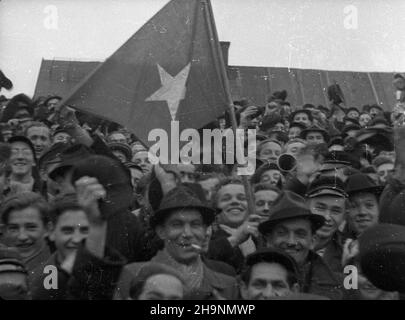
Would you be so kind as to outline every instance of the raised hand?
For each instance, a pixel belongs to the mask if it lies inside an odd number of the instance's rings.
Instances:
[[[175,168],[168,167],[166,171],[159,163],[158,163],[154,165],[154,170],[156,177],[159,181],[161,185],[163,193],[163,194],[167,194],[170,190],[174,189],[177,185],[177,181],[179,180],[179,176]]]
[[[228,227],[229,226],[221,225],[222,229],[232,235],[228,239],[232,246],[234,247],[246,241],[250,236],[258,237],[259,233],[258,230],[258,226],[261,220],[261,216],[255,214],[249,216],[242,225],[235,230]]]
[[[248,106],[240,115],[240,127],[242,128],[246,128],[248,125],[253,116],[258,113],[259,109],[255,106]]]
[[[85,176],[76,181],[75,185],[77,194],[78,203],[85,209],[89,219],[92,222],[102,222],[103,220],[99,207],[98,200],[105,198],[106,194],[104,187],[100,184],[96,178],[90,177]]]

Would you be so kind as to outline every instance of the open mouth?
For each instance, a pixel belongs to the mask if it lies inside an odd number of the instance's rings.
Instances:
[[[235,214],[239,214],[245,211],[244,208],[240,207],[231,207],[226,210],[228,213]]]
[[[371,219],[356,219],[356,222],[359,224],[366,224],[371,222]]]
[[[284,250],[286,253],[292,255],[297,254],[301,251],[298,249],[294,249],[288,248],[290,249],[286,249]]]
[[[321,229],[325,230],[329,230],[333,229],[333,225],[331,224],[324,224]]]
[[[179,243],[176,245],[180,247],[184,250],[191,251],[196,251],[198,246],[199,251],[201,248],[201,246],[191,243]]]
[[[15,166],[25,166],[28,164],[25,162],[16,162],[12,164]]]
[[[21,249],[25,250],[23,249],[27,249],[31,247],[32,247],[33,244],[31,243],[22,243],[24,244],[19,244],[15,245],[17,246],[17,248]]]

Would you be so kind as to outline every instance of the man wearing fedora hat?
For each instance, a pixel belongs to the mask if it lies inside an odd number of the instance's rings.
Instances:
[[[164,247],[150,261],[160,263],[176,268],[183,275],[186,287],[185,292],[185,297],[191,299],[208,299],[214,296],[213,292],[217,292],[226,299],[235,299],[237,295],[237,284],[234,278],[213,271],[207,267],[201,258],[201,253],[206,241],[208,228],[215,219],[215,210],[205,205],[188,187],[178,186],[168,192],[164,197],[159,208],[151,218],[151,225],[164,243]],[[116,288],[115,299],[127,299],[129,295],[129,287],[131,282],[145,263],[133,263],[124,267]]]
[[[325,219],[323,216],[311,213],[304,198],[293,192],[287,191],[283,191],[275,201],[272,208],[270,218],[266,221],[259,224],[259,232],[266,238],[266,246],[280,249],[294,258],[298,265],[299,269],[301,287],[303,292],[316,294],[334,299],[342,299],[342,291],[341,287],[343,283],[335,273],[330,268],[320,256],[313,251],[315,243],[314,238],[316,231],[320,229],[325,223]]]
[[[340,229],[345,220],[347,196],[345,191],[343,182],[338,177],[325,177],[321,176],[313,181],[308,188],[306,196],[309,207],[312,213],[320,215],[325,218],[325,223],[316,233],[314,250],[318,253],[331,268],[335,272],[342,272],[343,236]]]

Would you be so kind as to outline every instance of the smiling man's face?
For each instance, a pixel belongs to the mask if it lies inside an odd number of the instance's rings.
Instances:
[[[189,208],[174,210],[169,216],[163,224],[156,227],[156,231],[158,235],[165,243],[165,248],[172,258],[181,263],[185,264],[189,264],[196,260],[201,252],[194,247],[197,246],[201,248],[203,247],[206,235],[207,227],[204,223],[201,213],[198,210]]]
[[[291,256],[300,265],[304,264],[308,256],[310,250],[314,249],[314,239],[311,227],[311,222],[306,219],[299,218],[297,219],[290,219],[280,222],[272,228],[271,232],[266,237],[268,247],[272,247],[280,249]]]
[[[88,237],[90,227],[88,219],[86,213],[82,210],[67,210],[59,216],[50,234],[50,238],[54,243],[60,258],[64,259],[71,253],[75,252],[86,238]]]
[[[239,184],[229,184],[224,186],[218,191],[218,195],[217,206],[221,211],[220,216],[221,222],[226,225],[234,228],[240,226],[244,222],[247,217],[248,212],[247,209],[247,200],[245,191],[243,185]]]
[[[11,144],[11,155],[10,159],[12,171],[13,175],[25,175],[31,173],[34,162],[34,155],[30,147],[24,142],[16,141]]]
[[[31,141],[34,146],[35,152],[38,160],[51,146],[51,141],[50,130],[48,127],[42,126],[31,126],[27,131],[27,138]]]
[[[372,226],[376,225],[378,223],[379,215],[379,210],[378,201],[377,197],[373,194],[368,192],[360,192],[350,196],[349,201],[348,219],[348,223],[351,229],[358,235],[359,235]]]
[[[46,227],[41,219],[41,215],[38,209],[31,207],[19,210],[14,210],[10,212],[6,226],[6,230],[4,235],[7,246],[16,247],[23,259],[29,258],[41,249],[45,243],[44,239],[47,233]]]
[[[318,231],[317,229],[317,234],[322,238],[327,238],[332,237],[339,227],[343,222],[345,218],[345,205],[346,201],[344,197],[341,197],[329,195],[324,195],[309,199],[309,206],[312,213],[320,215],[325,218],[325,223]]]

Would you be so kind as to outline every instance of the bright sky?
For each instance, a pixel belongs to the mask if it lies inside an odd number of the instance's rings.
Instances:
[[[211,0],[220,40],[231,41],[229,64],[235,65],[307,68],[335,70],[405,72],[405,0],[359,0],[355,1],[337,0]],[[1,90],[8,97],[21,92],[33,95],[42,57],[46,59],[88,60],[99,61],[107,58],[119,47],[165,4],[166,0],[0,0],[0,69],[13,81],[15,88],[11,91]],[[55,30],[52,26],[52,13],[57,14],[57,24]]]

